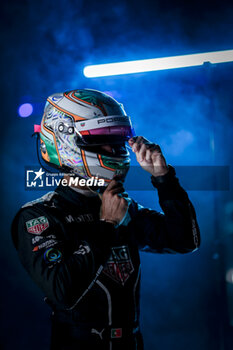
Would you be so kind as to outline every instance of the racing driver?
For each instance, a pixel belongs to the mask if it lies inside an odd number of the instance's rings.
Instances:
[[[139,249],[157,253],[187,253],[195,251],[200,246],[200,235],[195,212],[186,192],[180,185],[173,167],[167,164],[159,146],[140,136],[135,136],[130,120],[121,104],[107,94],[92,89],[81,89],[51,95],[47,99],[41,124],[35,130],[39,136],[41,156],[44,162],[58,169],[63,173],[68,186],[60,184],[55,190],[23,206],[14,218],[12,225],[12,238],[22,264],[33,280],[44,292],[46,301],[52,309],[51,320],[51,350],[82,350],[93,349],[110,350],[125,349],[129,350],[144,349],[139,322],[140,264]],[[124,180],[130,165],[128,147],[132,149],[140,166],[151,174],[152,187],[157,189],[162,213],[143,207],[128,196],[123,187]],[[94,177],[103,179],[103,186],[80,185],[75,179],[87,180]]]

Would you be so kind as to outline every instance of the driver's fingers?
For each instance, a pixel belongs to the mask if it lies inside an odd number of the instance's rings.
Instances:
[[[140,147],[139,151],[137,155],[138,159],[142,161],[144,158],[146,154],[147,149],[145,144],[141,144]]]
[[[125,191],[124,187],[122,186],[118,186],[120,187],[115,188],[110,191],[109,191],[112,195],[120,193],[124,193]]]
[[[110,191],[115,188],[119,188],[117,187],[122,186],[122,182],[117,180],[114,178],[113,178],[107,187],[105,191],[109,192]]]

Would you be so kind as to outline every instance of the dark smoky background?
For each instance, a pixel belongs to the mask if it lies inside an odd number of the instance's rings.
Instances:
[[[168,163],[177,166],[228,166],[230,170],[230,188],[224,191],[195,189],[188,193],[196,209],[202,236],[202,245],[198,252],[185,255],[155,255],[141,252],[142,266],[141,321],[146,349],[167,350],[231,350],[233,341],[232,269],[233,265],[233,208],[232,189],[233,109],[232,105],[233,87],[232,81],[233,65],[228,63],[136,74],[99,78],[84,78],[83,69],[86,65],[233,49],[233,3],[225,1],[112,1],[30,0],[14,1],[10,0],[1,4],[1,135],[1,242],[0,246],[1,286],[1,310],[0,347],[7,350],[14,349],[49,349],[49,308],[43,301],[43,294],[33,283],[20,264],[10,236],[10,224],[17,210],[26,202],[41,196],[45,192],[25,190],[25,166],[37,164],[35,140],[31,138],[34,123],[39,125],[47,96],[53,93],[79,88],[92,88],[107,92],[124,104],[138,134],[160,144]],[[152,188],[146,191],[128,191],[142,205],[160,210],[157,195]],[[17,110],[22,103],[31,103],[34,112],[27,118],[21,118]],[[191,174],[188,180],[191,184],[196,174]],[[133,154],[131,164],[136,165]],[[209,180],[204,177],[202,183]]]

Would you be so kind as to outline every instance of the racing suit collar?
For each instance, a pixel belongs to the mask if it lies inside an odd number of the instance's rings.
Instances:
[[[59,194],[61,196],[67,201],[79,206],[82,206],[85,201],[88,202],[92,202],[93,204],[97,202],[100,206],[101,202],[101,201],[98,195],[89,197],[83,194],[78,191],[73,190],[72,187],[59,185],[55,190],[55,192]]]
[[[94,197],[99,195],[98,194],[89,190],[84,190],[79,188],[71,187],[70,185],[70,188],[74,191],[83,195],[90,198],[90,197]]]

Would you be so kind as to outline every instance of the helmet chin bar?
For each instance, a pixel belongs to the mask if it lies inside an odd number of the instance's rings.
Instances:
[[[43,162],[47,164],[51,167],[71,177],[87,180],[85,178],[78,174],[75,174],[72,168],[70,168],[64,165],[61,167],[54,164],[52,164],[43,159]],[[108,184],[108,183],[104,182],[106,183],[102,186],[83,186],[85,187],[83,188],[88,187],[89,190],[97,193],[98,194],[102,194],[105,190]],[[50,173],[52,173],[52,171],[48,169],[42,164],[41,159],[38,158],[39,162],[40,166],[41,164],[42,169]],[[96,176],[95,176],[96,178],[98,177]]]
[[[37,138],[37,153],[38,161],[43,170],[44,170],[49,173],[54,173],[43,164],[45,164],[54,169],[67,175],[75,178],[76,177],[87,180],[87,179],[79,174],[74,172],[74,169],[70,167],[65,165],[59,166],[55,164],[49,162],[44,159],[40,156],[39,148],[40,138],[39,133],[35,132],[32,136],[36,136]],[[93,175],[91,173],[89,177],[97,178],[102,179],[106,182],[103,186],[87,186],[90,190],[100,194],[102,194],[106,188],[111,179],[108,178],[108,179],[98,174]],[[112,169],[112,178],[116,175],[118,175],[120,180],[120,181],[124,181],[125,178],[127,174],[128,170],[126,170],[126,172],[123,177],[123,174],[118,174],[119,169]],[[112,154],[110,157],[113,162],[114,157],[113,159]],[[102,153],[99,157],[104,156]],[[122,160],[125,158],[121,156]],[[109,154],[106,156],[109,157]],[[82,149],[81,146],[80,149]]]

